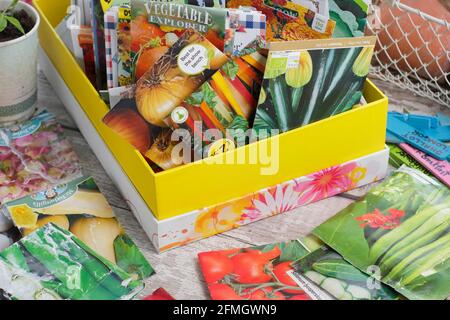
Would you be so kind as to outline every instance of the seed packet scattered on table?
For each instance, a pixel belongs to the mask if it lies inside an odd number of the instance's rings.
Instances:
[[[46,188],[51,185],[61,183],[81,176],[81,167],[78,158],[69,142],[65,136],[62,128],[57,122],[53,115],[45,111],[22,124],[5,128],[0,130],[0,205],[8,201],[13,200]]]
[[[15,225],[20,231],[22,235],[26,236],[49,223],[53,223],[63,229],[71,232],[100,256],[118,266],[138,279],[144,279],[153,274],[153,270],[132,240],[127,236],[115,216],[113,210],[98,188],[93,179],[89,177],[82,177],[66,183],[5,204],[5,211],[12,219]]]
[[[130,299],[143,289],[143,282],[124,270],[119,266],[110,262],[65,229],[50,223],[17,242],[0,253],[0,290],[5,298],[15,300],[107,300]]]
[[[409,299],[446,299],[450,291],[449,249],[450,245],[449,221],[450,213],[450,190],[435,180],[411,168],[402,167],[382,183],[373,189],[362,199],[342,211],[336,216],[314,230],[314,234],[335,250],[354,266],[367,273],[376,270],[383,283],[389,285]]]
[[[387,285],[381,283],[375,278],[369,276],[347,262],[338,254],[325,246],[309,254],[303,258],[293,263],[292,267],[295,270],[288,272],[291,277],[308,295],[313,300],[392,300],[401,299],[400,295]]]
[[[281,41],[287,41],[309,39],[320,39],[331,38],[335,27],[335,22],[311,10],[291,1],[283,0],[278,1],[266,0],[227,0],[227,7],[232,8],[238,8],[242,6],[252,7],[266,15],[267,27],[266,37],[268,42]]]
[[[262,246],[248,248],[206,252],[200,253],[198,257],[201,271],[206,282],[212,299],[217,300],[311,300],[308,296],[287,273],[293,270],[292,263],[302,258],[323,245],[317,238],[310,236],[298,240]]]
[[[254,130],[267,129],[278,129],[283,132],[309,124],[349,110],[360,103],[364,83],[368,73],[376,39],[375,37],[354,38],[294,41],[286,42],[275,42],[271,43],[257,112],[254,125]]]

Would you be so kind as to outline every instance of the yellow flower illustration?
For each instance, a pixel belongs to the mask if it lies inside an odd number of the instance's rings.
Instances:
[[[19,228],[34,228],[36,224],[38,219],[38,215],[29,207],[26,205],[21,205],[13,207],[10,209],[11,215],[11,217],[14,221],[15,225]]]
[[[349,173],[349,177],[352,181],[354,185],[355,185],[365,178],[367,173],[367,168],[361,167],[356,167]]]

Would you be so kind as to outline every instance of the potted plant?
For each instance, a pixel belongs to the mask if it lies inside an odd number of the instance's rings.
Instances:
[[[0,126],[3,126],[21,121],[31,116],[35,109],[37,104],[37,56],[38,42],[37,31],[40,20],[38,13],[32,6],[24,2],[16,0],[0,0],[0,114]]]

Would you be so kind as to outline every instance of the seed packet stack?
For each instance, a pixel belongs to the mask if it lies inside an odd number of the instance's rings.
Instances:
[[[375,273],[382,283],[388,285],[409,299],[427,299],[440,300],[447,299],[450,290],[449,247],[449,226],[450,190],[444,185],[416,170],[406,167],[401,167],[382,183],[370,191],[364,198],[348,207],[312,232],[350,263],[364,273]]]
[[[92,299],[109,300],[133,298],[143,287],[143,281],[155,272],[130,238],[126,235],[116,218],[111,207],[103,196],[92,178],[82,177],[63,184],[48,188],[34,194],[9,202],[5,206],[5,213],[10,216],[24,238],[17,243],[0,253],[0,282],[4,291],[13,299],[46,299],[72,299],[79,300]],[[23,278],[23,282],[14,282],[15,274]],[[34,279],[33,286],[23,286],[30,279]]]

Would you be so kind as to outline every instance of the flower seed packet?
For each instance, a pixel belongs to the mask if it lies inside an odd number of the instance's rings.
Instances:
[[[292,264],[293,270],[288,273],[291,278],[303,289],[312,300],[395,300],[403,298],[397,292],[388,286],[380,282],[376,277],[372,277],[364,273],[346,261],[337,253],[325,246],[323,246]]]
[[[345,112],[360,104],[362,96],[362,90],[369,70],[374,48],[376,37],[363,37],[361,38],[352,38],[277,42],[271,43],[258,107],[254,124],[254,129],[258,132],[262,129],[266,130],[277,129],[284,132]]]
[[[449,249],[450,245],[449,221],[450,213],[450,190],[439,182],[416,170],[403,166],[382,183],[371,190],[364,198],[348,207],[312,232],[350,263],[364,273],[376,274],[380,281],[390,286],[409,299],[446,299],[450,291]]]
[[[8,201],[19,198],[46,188],[50,186],[68,181],[81,176],[81,167],[77,156],[70,143],[65,136],[62,128],[53,115],[45,111],[38,114],[31,119],[20,124],[0,129],[0,206]]]
[[[5,213],[9,215],[23,236],[27,236],[51,223],[70,232],[98,255],[113,264],[119,267],[137,279],[144,279],[155,273],[140,251],[123,229],[114,214],[113,210],[91,177],[82,177],[67,183],[45,189],[39,192],[5,204]]]
[[[102,256],[67,230],[53,223],[49,223],[25,237],[15,244],[0,252],[0,298],[11,300],[121,300],[131,299],[143,289],[144,285],[143,281]]]
[[[200,269],[207,284],[212,300],[312,300],[306,293],[288,274],[293,268],[293,263],[324,245],[312,235],[301,239],[285,242],[248,248],[239,248],[227,250],[204,252],[198,254]]]

